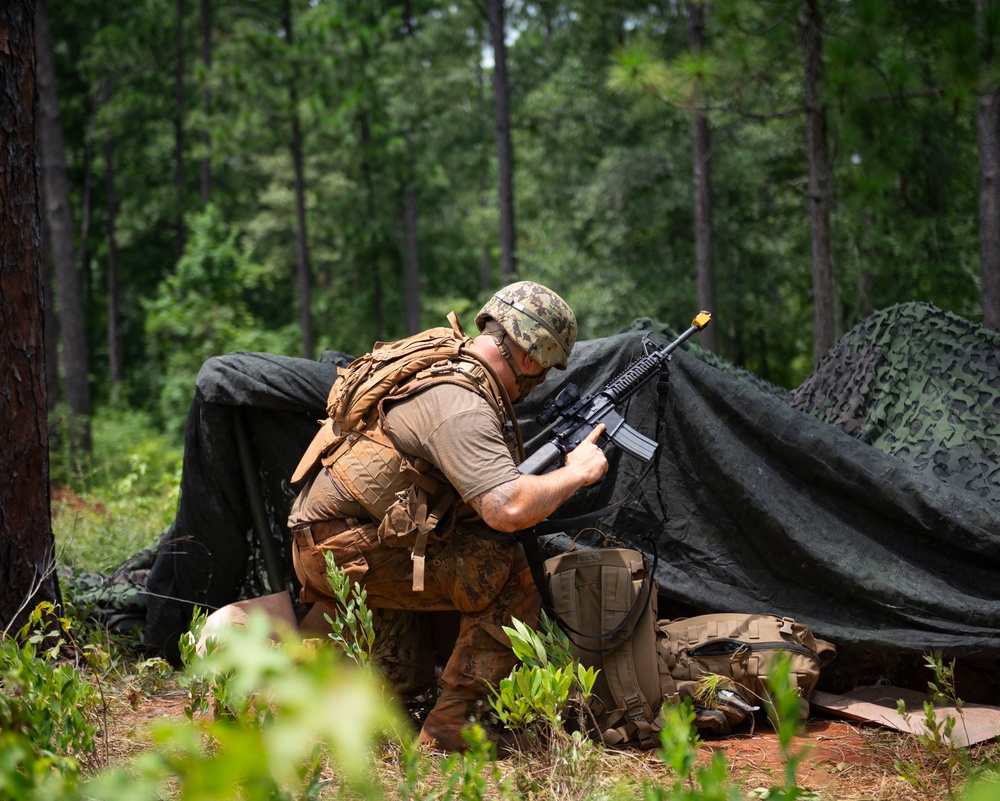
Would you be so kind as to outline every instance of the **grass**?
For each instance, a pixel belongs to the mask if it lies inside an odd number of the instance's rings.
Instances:
[[[146,414],[130,410],[102,410],[92,420],[93,455],[83,463],[76,462],[66,453],[56,449],[50,454],[53,527],[59,565],[75,571],[106,573],[151,544],[173,519],[176,509],[180,482],[182,449],[179,444],[153,430]]]

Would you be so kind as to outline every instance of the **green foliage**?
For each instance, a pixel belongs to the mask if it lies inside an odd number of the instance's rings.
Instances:
[[[585,736],[588,724],[586,701],[591,694],[598,670],[580,664],[574,658],[568,637],[542,612],[538,631],[533,630],[521,621],[513,618],[511,627],[504,627],[519,663],[497,688],[491,688],[490,703],[496,716],[513,738],[518,750],[534,757],[543,756],[548,773],[543,777],[518,776],[516,780],[518,797],[545,792],[556,798],[592,797],[594,780],[601,768],[599,761],[601,746]],[[575,721],[566,720],[566,712],[576,709]],[[572,733],[566,729],[569,723],[575,724]]]
[[[669,788],[646,784],[643,789],[645,801],[735,801],[740,798],[739,790],[731,781],[724,754],[716,752],[707,766],[695,767],[701,742],[694,725],[695,713],[691,699],[684,699],[678,703],[665,705],[662,713],[661,744],[656,754],[672,769],[674,776],[672,784]]]
[[[98,734],[97,713],[99,706],[98,694],[75,666],[60,660],[61,651],[68,646],[64,634],[72,624],[67,618],[56,618],[53,606],[45,602],[34,609],[25,627],[15,635],[0,631],[0,730],[5,736],[3,769],[0,773],[0,789],[30,780],[37,771],[54,770],[72,777],[79,773],[79,761],[94,752]]]
[[[404,727],[398,712],[388,703],[378,682],[366,672],[354,669],[331,648],[311,648],[291,638],[272,645],[269,620],[264,615],[251,615],[245,629],[232,629],[221,647],[210,647],[203,658],[193,653],[194,636],[187,637],[185,673],[196,697],[215,681],[225,683],[225,699],[235,714],[204,715],[209,706],[198,703],[191,721],[159,723],[151,733],[155,744],[128,769],[109,770],[88,783],[84,792],[105,799],[158,799],[165,790],[191,801],[214,801],[225,798],[257,799],[312,798],[321,788],[320,772],[324,753],[333,767],[337,782],[355,798],[380,798],[371,768],[374,748],[380,737],[399,737]],[[242,706],[232,704],[235,699],[244,699]]]
[[[181,450],[172,439],[156,431],[148,414],[133,409],[98,410],[93,420],[93,452],[91,460],[71,471],[69,463],[53,455],[53,525],[60,564],[77,571],[107,573],[151,544],[172,520],[176,512],[181,472]],[[75,585],[69,583],[70,595]]]
[[[9,801],[79,801],[78,789],[80,778],[78,767],[74,761],[62,758],[40,755],[34,742],[27,736],[16,732],[0,731],[0,796]]]
[[[957,746],[954,735],[956,723],[960,722],[965,727],[963,711],[964,702],[957,696],[954,675],[955,662],[945,663],[940,651],[923,655],[925,666],[933,673],[934,679],[928,682],[928,699],[923,702],[924,729],[914,735],[922,748],[921,760],[896,760],[893,765],[903,778],[914,785],[925,789],[934,785],[943,777],[949,797],[954,797],[956,777],[961,774],[968,775],[972,773],[971,763],[967,750]],[[958,717],[947,716],[942,720],[938,718],[935,704],[951,704],[957,709]],[[910,716],[903,699],[897,701],[897,713],[909,722]]]
[[[468,746],[468,751],[452,754],[440,763],[439,769],[445,784],[440,797],[444,799],[460,799],[464,801],[483,801],[487,798],[494,797],[490,793],[491,785],[495,786],[500,798],[515,798],[516,794],[511,791],[511,784],[509,780],[503,780],[496,762],[496,748],[479,725],[475,725],[463,734]]]
[[[349,577],[336,564],[331,550],[324,553],[327,566],[327,578],[338,604],[336,616],[332,619],[329,614],[324,614],[325,619],[331,624],[332,630],[329,636],[347,656],[361,666],[370,664],[371,655],[375,640],[375,634],[373,624],[373,613],[366,605],[367,591],[357,582],[351,583]]]
[[[280,3],[213,9],[210,63],[202,61],[198,6],[186,5],[181,54],[175,53],[174,5],[150,0],[105,9],[93,0],[71,0],[51,16],[75,214],[90,213],[86,275],[93,275],[87,323],[96,397],[108,397],[105,270],[109,255],[108,184],[94,178],[114,167],[118,267],[129,401],[156,411],[177,431],[201,360],[237,348],[299,353],[293,269],[298,214],[289,144],[293,114],[299,119],[304,161],[304,205],[317,345],[356,354],[404,333],[403,210],[416,201],[422,325],[437,324],[454,299],[473,306],[498,278],[496,145],[487,25],[476,4],[290,2],[291,36],[285,35]],[[576,307],[584,338],[615,333],[639,316],[679,324],[694,307],[690,123],[693,108],[707,112],[711,128],[715,271],[723,356],[785,386],[795,386],[812,369],[810,251],[798,14],[782,4],[721,0],[706,7],[704,48],[689,41],[686,4],[514,4],[508,9],[510,109],[520,276],[552,283]],[[832,235],[840,332],[874,310],[903,300],[925,300],[974,319],[981,313],[978,267],[976,92],[996,84],[998,63],[976,35],[975,4],[924,1],[906,4],[855,2],[824,6],[823,87],[835,193]],[[184,57],[183,109],[176,108],[171,64]],[[201,211],[200,160],[210,168],[212,208]],[[177,222],[189,215],[187,251],[176,265]],[[183,163],[175,161],[174,118],[183,113]]]
[[[808,745],[794,750],[794,739],[803,733],[804,728],[801,714],[803,701],[791,675],[791,657],[788,652],[778,651],[769,666],[767,681],[769,696],[764,700],[769,719],[777,732],[784,766],[784,785],[769,788],[763,797],[771,801],[792,801],[811,798],[812,794],[797,784],[797,769],[808,752]]]
[[[185,253],[173,270],[159,284],[156,295],[144,304],[150,367],[155,378],[159,414],[169,431],[178,432],[183,429],[197,373],[204,361],[212,356],[238,350],[284,353],[293,350],[293,340],[288,332],[267,329],[253,312],[252,301],[255,293],[266,294],[273,285],[273,276],[253,259],[252,255],[242,243],[238,229],[223,220],[221,213],[216,207],[211,206],[189,218],[190,232]]]
[[[492,707],[503,724],[514,731],[526,731],[531,737],[542,734],[547,740],[563,730],[563,714],[573,695],[578,700],[585,700],[590,694],[598,672],[593,668],[586,668],[572,659],[564,635],[553,622],[545,620],[544,633],[539,634],[517,619],[512,619],[513,627],[502,627],[511,641],[514,652],[521,663],[494,690],[490,699]],[[535,725],[539,721],[544,725],[541,730]]]

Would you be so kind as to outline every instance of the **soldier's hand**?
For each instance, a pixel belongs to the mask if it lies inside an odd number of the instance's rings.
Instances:
[[[581,480],[581,486],[590,486],[602,478],[608,470],[607,458],[601,448],[596,444],[599,437],[604,433],[606,426],[600,423],[576,448],[567,454],[565,461],[565,467],[578,473]]]

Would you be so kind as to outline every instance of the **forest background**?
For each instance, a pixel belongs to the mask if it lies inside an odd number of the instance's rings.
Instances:
[[[198,368],[211,355],[241,348],[315,357],[325,347],[356,353],[457,312],[467,321],[494,288],[514,278],[535,278],[559,290],[579,313],[583,338],[613,333],[643,315],[681,327],[703,306],[716,314],[699,343],[781,386],[797,386],[841,333],[874,310],[903,300],[922,300],[1000,329],[1000,129],[996,45],[999,0],[719,0],[701,2],[388,2],[353,0],[138,0],[114,5],[88,0],[14,0],[0,5],[0,246],[0,356],[0,624],[14,632],[37,600],[59,600],[55,564],[104,571],[149,543],[174,514],[180,462],[177,450]],[[55,559],[49,513],[49,443],[60,552]],[[89,450],[91,420],[98,426],[93,461],[60,458]]]
[[[439,324],[450,308],[467,320],[494,288],[517,277],[556,287],[578,313],[583,338],[612,334],[642,316],[684,327],[697,308],[710,308],[717,321],[700,343],[776,384],[794,388],[842,333],[874,310],[900,301],[923,300],[995,328],[1000,326],[1000,128],[997,115],[997,2],[947,0],[715,0],[708,2],[462,0],[454,3],[376,0],[143,0],[109,5],[99,0],[52,0],[37,3],[36,31],[46,251],[49,409],[64,404],[55,432],[75,418],[84,449],[95,407],[149,410],[157,426],[180,435],[198,368],[207,356],[234,350],[262,350],[314,358],[324,347],[359,354],[378,341]]]

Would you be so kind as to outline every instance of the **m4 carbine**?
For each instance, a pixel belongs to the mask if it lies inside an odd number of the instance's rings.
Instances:
[[[702,311],[693,320],[691,326],[675,340],[657,349],[650,349],[650,341],[646,340],[647,352],[598,392],[582,398],[576,384],[568,384],[546,403],[536,420],[546,429],[551,429],[552,435],[546,443],[518,466],[520,474],[542,474],[580,444],[598,425],[605,424],[605,436],[618,447],[635,457],[648,462],[652,459],[658,446],[657,442],[641,434],[626,423],[615,408],[638,390],[645,382],[659,375],[674,350],[695,333],[705,328],[711,320],[710,312]]]

